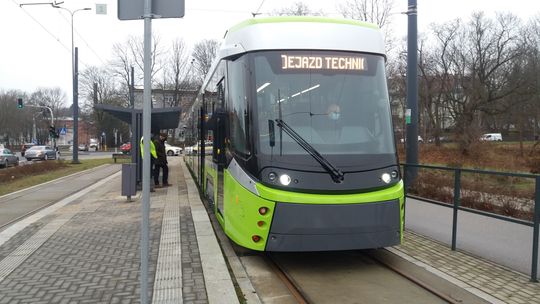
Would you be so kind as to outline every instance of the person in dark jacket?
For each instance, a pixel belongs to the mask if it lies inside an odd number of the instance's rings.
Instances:
[[[154,181],[155,187],[160,188],[159,179],[160,167],[163,171],[162,182],[162,187],[167,187],[172,185],[168,183],[168,165],[166,152],[165,147],[165,142],[167,138],[167,133],[160,133],[159,137],[154,142],[155,148],[156,146],[156,151],[157,157],[154,164]]]

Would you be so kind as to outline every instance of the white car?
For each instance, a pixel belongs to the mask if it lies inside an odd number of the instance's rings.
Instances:
[[[422,143],[424,142],[422,137],[418,135],[418,143]],[[407,139],[401,138],[400,141],[402,143],[404,143],[406,140]]]
[[[182,148],[174,146],[168,145],[170,144],[165,143],[165,147],[166,153],[168,156],[177,156],[181,154],[182,150]]]
[[[501,133],[486,133],[488,134],[483,134],[480,139],[480,141],[502,141],[502,137]]]

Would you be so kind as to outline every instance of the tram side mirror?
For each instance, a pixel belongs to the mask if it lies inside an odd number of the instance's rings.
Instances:
[[[268,120],[269,134],[269,143],[270,147],[274,147],[275,145],[275,134],[274,121],[272,120]]]

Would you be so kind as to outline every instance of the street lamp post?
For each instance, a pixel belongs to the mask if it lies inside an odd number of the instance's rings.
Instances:
[[[62,9],[70,13],[71,37],[72,69],[72,93],[73,101],[72,105],[73,113],[73,150],[72,163],[76,164],[80,163],[78,159],[78,94],[78,69],[76,66],[76,51],[74,45],[74,14],[80,11],[91,10],[91,8],[84,8],[73,10],[73,11],[66,8],[59,6],[56,2],[50,5],[55,8]]]
[[[67,8],[59,6],[64,2],[55,2],[57,1],[49,3],[25,3],[19,4],[21,7],[25,5],[51,5],[53,8],[62,9],[70,13],[71,20],[70,18],[71,34],[71,44],[72,78],[72,91],[73,127],[73,154],[72,163],[80,163],[78,159],[78,81],[76,65],[76,54],[74,44],[74,13],[81,11],[91,10],[91,8],[82,8],[74,10],[73,11]]]

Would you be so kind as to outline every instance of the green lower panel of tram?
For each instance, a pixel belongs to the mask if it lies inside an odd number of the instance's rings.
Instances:
[[[218,191],[213,185],[218,178],[217,170],[207,167],[206,177],[211,180],[217,217],[225,232],[234,242],[241,246],[260,251],[310,251],[343,250],[386,247],[400,244],[402,237],[404,212],[403,207],[403,186],[401,182],[396,185],[386,189],[366,193],[335,195],[313,194],[285,191],[267,187],[261,184],[256,184],[258,195],[246,189],[225,169],[223,173],[223,192]]]

